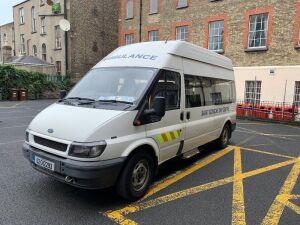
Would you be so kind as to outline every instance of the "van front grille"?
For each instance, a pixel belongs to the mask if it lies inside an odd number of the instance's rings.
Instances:
[[[34,142],[40,145],[57,150],[63,152],[65,152],[67,150],[68,146],[69,145],[65,144],[54,141],[48,139],[42,138],[38,136],[34,136]]]

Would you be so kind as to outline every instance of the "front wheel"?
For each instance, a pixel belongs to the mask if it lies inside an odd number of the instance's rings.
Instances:
[[[153,159],[149,153],[144,152],[140,152],[132,156],[127,163],[121,175],[118,180],[116,188],[119,195],[125,199],[130,201],[134,201],[140,198],[145,195],[151,183],[153,177],[154,165]]]
[[[222,149],[227,147],[228,146],[231,135],[231,130],[229,125],[227,123],[224,127],[220,136],[216,141],[217,146]]]

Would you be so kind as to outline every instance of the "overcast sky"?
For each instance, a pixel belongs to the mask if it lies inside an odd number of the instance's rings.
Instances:
[[[13,11],[12,6],[13,6],[19,3],[25,1],[23,0],[0,0],[0,25],[7,24],[5,23],[13,22]]]

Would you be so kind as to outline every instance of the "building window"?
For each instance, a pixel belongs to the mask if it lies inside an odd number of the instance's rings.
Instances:
[[[222,51],[223,49],[223,45],[224,37],[223,39],[224,31],[224,21],[222,20],[220,21],[213,21],[209,23],[209,40],[208,49],[211,50],[218,51]]]
[[[24,12],[24,8],[20,8],[19,10],[19,14],[20,24],[24,24],[25,23]]]
[[[47,49],[45,44],[42,44],[42,59],[45,61],[47,61]]]
[[[25,47],[25,41],[24,34],[21,34],[20,37],[20,51],[21,55],[25,55],[26,48]]]
[[[177,8],[181,8],[189,6],[188,5],[188,0],[177,0],[178,4],[177,2]]]
[[[298,107],[300,107],[300,81],[296,81],[295,84],[295,89],[294,100],[294,104]]]
[[[150,2],[150,14],[158,13],[158,1],[160,0],[149,0]]]
[[[159,39],[159,31],[157,30],[152,30],[154,31],[149,31],[148,34],[148,40],[151,41],[158,41]]]
[[[37,57],[37,49],[36,45],[33,45],[32,50],[32,55],[36,57]]]
[[[253,48],[266,47],[267,43],[268,25],[268,13],[264,13],[262,14],[252,15],[250,16],[249,25],[248,45],[248,48]]]
[[[62,74],[61,71],[62,73],[61,66],[62,66],[61,61],[56,61],[56,73],[57,75],[61,75]]]
[[[260,104],[261,92],[261,81],[246,81],[245,86],[245,103],[252,104]]]
[[[299,31],[298,42],[298,46],[300,46],[300,29]]]
[[[126,18],[129,18],[127,19],[132,18],[133,18],[133,9],[134,5],[133,4],[133,0],[127,0],[127,5],[126,14]]]
[[[127,45],[135,43],[134,42],[134,34],[126,34],[125,37],[125,44]]]
[[[6,45],[7,43],[7,36],[4,32],[3,37],[3,44]],[[1,44],[1,40],[0,38],[0,42]]]
[[[61,42],[62,38],[60,26],[55,26],[55,47],[56,49],[60,49],[62,48],[62,44]]]
[[[41,6],[45,5],[46,0],[45,2],[45,0],[40,0],[40,4]]]
[[[32,32],[36,32],[36,20],[35,13],[35,9],[33,6],[31,9],[31,18],[32,22],[31,20],[32,23],[31,28],[32,28]]]
[[[188,41],[189,37],[188,26],[178,26],[180,27],[176,27],[176,40]]]
[[[41,17],[41,34],[44,35],[46,34],[46,28],[45,17]]]

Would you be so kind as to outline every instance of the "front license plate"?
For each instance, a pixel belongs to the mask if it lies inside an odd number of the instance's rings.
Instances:
[[[54,163],[44,159],[37,156],[33,156],[33,162],[37,165],[48,170],[53,171],[54,171],[54,165],[55,165]]]

